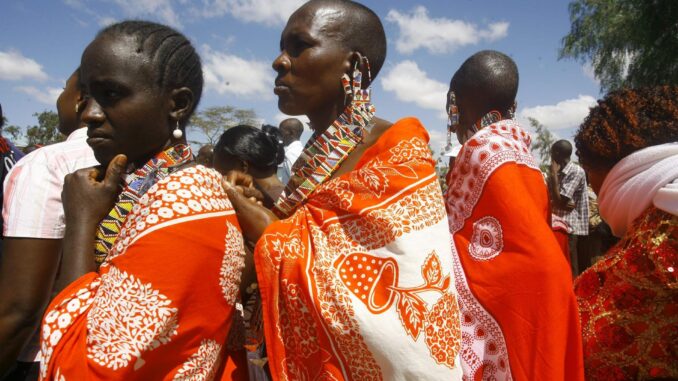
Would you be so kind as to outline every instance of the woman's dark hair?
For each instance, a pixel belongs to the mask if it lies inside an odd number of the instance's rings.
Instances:
[[[651,88],[629,89],[623,89],[611,92],[593,108],[578,130],[575,137],[575,143],[580,162],[588,166],[599,169],[610,169],[622,159],[634,152],[647,147],[672,142],[678,141],[678,86],[660,86]]]
[[[203,87],[203,72],[200,58],[189,40],[181,33],[169,27],[164,25],[146,21],[129,20],[107,26],[98,33],[97,38],[105,35],[126,36],[131,36],[137,39],[137,52],[144,52],[151,60],[154,70],[157,84],[161,89],[166,90],[182,87],[187,87],[193,92],[194,100],[193,107],[181,122],[184,127],[200,101]]]
[[[227,129],[220,137],[214,149],[215,155],[224,154],[233,156],[248,163],[248,165],[260,171],[275,171],[278,165],[282,163],[285,157],[284,148],[279,130],[275,127],[271,126],[264,126],[260,129],[247,125],[240,125]]]

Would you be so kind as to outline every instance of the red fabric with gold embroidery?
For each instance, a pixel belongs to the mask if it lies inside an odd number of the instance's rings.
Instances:
[[[580,307],[584,345],[586,375],[587,380],[598,381],[647,380],[652,378],[678,379],[678,295],[678,217],[651,207],[635,220],[625,237],[608,252],[605,257],[579,276],[575,282],[575,289]]]
[[[409,118],[395,123],[364,154],[354,170],[321,185],[293,215],[270,226],[256,245],[255,260],[262,299],[268,359],[273,378],[277,380],[361,380],[402,379],[454,380],[462,378],[458,355],[460,344],[458,309],[451,274],[451,254],[447,221],[439,185],[428,145],[428,135],[417,119]]]
[[[504,120],[482,129],[465,143],[449,178],[446,198],[451,230],[456,248],[455,274],[462,316],[462,362],[466,376],[472,379],[573,381],[583,379],[583,364],[579,320],[569,267],[549,225],[549,201],[544,180],[529,150],[530,138],[513,120]]]
[[[41,332],[41,380],[211,380],[216,377],[224,356],[224,345],[233,314],[233,307],[239,291],[239,283],[244,260],[242,238],[235,214],[221,186],[221,177],[216,171],[199,166],[180,170],[157,182],[138,201],[126,218],[112,248],[98,272],[85,274],[57,295],[46,311]]]

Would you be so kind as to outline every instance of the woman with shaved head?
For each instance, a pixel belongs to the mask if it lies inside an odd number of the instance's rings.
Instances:
[[[272,64],[277,73],[275,91],[281,112],[292,115],[307,115],[314,133],[293,169],[293,175],[271,212],[239,194],[230,182],[223,183],[233,202],[246,239],[256,243],[254,258],[262,305],[268,361],[273,379],[380,380],[453,380],[462,378],[459,360],[460,331],[446,216],[425,129],[416,118],[406,118],[393,123],[376,117],[369,88],[385,60],[386,38],[380,19],[365,6],[346,0],[317,0],[306,3],[291,16],[281,36],[280,54]]]
[[[462,365],[466,377],[470,379],[574,381],[583,379],[583,361],[578,313],[569,267],[551,229],[548,192],[542,175],[530,151],[530,136],[512,117],[518,86],[518,67],[509,56],[497,51],[486,50],[477,53],[468,58],[455,73],[451,81],[447,102],[450,132],[455,132],[462,148],[448,177],[447,206],[451,234],[455,248],[455,276],[463,322]]]

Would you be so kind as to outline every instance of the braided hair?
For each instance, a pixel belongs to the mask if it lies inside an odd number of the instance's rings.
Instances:
[[[264,126],[260,129],[247,125],[239,125],[228,129],[220,136],[219,140],[214,148],[215,154],[219,153],[235,157],[246,162],[252,167],[262,172],[276,171],[278,165],[282,163],[285,157],[284,148],[278,128],[271,126]]]
[[[181,123],[183,128],[197,106],[201,97],[203,86],[203,72],[200,58],[189,40],[181,33],[165,25],[146,21],[129,20],[113,24],[103,29],[97,34],[97,38],[110,35],[119,36],[133,36],[137,41],[137,53],[143,52],[150,58],[156,77],[156,83],[161,89],[166,90],[182,87],[187,87],[193,92],[194,102],[191,110]]]
[[[678,141],[678,86],[660,86],[656,87],[635,89],[623,89],[611,92],[593,108],[576,133],[575,142],[579,158],[582,163],[593,168],[602,169],[610,169],[623,158],[638,150],[651,146]]]

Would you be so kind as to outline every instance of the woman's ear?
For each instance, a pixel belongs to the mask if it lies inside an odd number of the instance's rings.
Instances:
[[[182,87],[172,90],[170,97],[170,116],[173,120],[180,121],[184,120],[190,113],[193,108],[194,102],[194,96],[193,91],[186,87]]]
[[[362,80],[361,87],[364,89],[368,88],[371,84],[371,73],[369,63],[369,61],[366,56],[356,51],[352,53],[351,66],[351,70],[353,70],[353,66],[357,64],[357,68],[361,71],[362,75]]]

